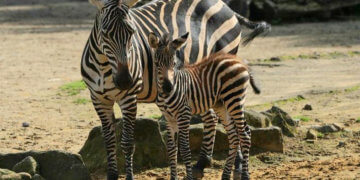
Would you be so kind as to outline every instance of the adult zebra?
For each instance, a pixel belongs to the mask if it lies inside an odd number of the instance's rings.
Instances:
[[[237,15],[220,0],[179,0],[175,1],[159,0],[135,9],[128,9],[134,4],[134,0],[90,0],[90,2],[98,7],[99,11],[96,16],[93,28],[84,50],[81,63],[81,74],[90,91],[92,101],[101,122],[107,153],[108,166],[107,179],[112,180],[118,177],[116,157],[116,144],[115,131],[113,122],[114,118],[113,106],[115,102],[120,106],[123,117],[123,127],[121,143],[122,149],[125,155],[125,163],[126,179],[133,179],[132,157],[134,150],[134,140],[133,133],[137,107],[137,102],[156,102],[157,96],[155,77],[156,72],[153,66],[152,51],[147,42],[148,33],[153,32],[159,35],[169,33],[175,38],[181,33],[190,32],[189,40],[186,46],[177,53],[177,58],[187,61],[191,59],[191,63],[201,59],[211,53],[221,51],[236,54],[241,38],[241,24],[251,28],[256,28],[250,39],[266,28],[266,24],[255,24]]]

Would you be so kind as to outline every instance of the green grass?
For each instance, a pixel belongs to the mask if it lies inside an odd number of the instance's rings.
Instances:
[[[150,115],[149,118],[152,119],[159,119],[163,116],[158,114],[152,114],[154,115]]]
[[[82,104],[86,104],[90,102],[91,102],[91,100],[83,98],[79,98],[75,100],[74,99],[73,103],[78,105]]]
[[[358,86],[349,87],[351,88],[347,88],[343,91],[347,92],[351,92],[355,91],[360,90],[360,85],[356,85]]]
[[[73,96],[79,94],[81,91],[86,89],[87,88],[85,83],[81,80],[80,81],[76,81],[65,84],[60,87],[60,89],[68,95]]]
[[[360,123],[360,117],[358,117],[355,122],[358,123]]]
[[[298,95],[298,96],[285,99],[281,100],[274,101],[272,104],[284,105],[285,104],[290,102],[291,103],[298,102],[306,99],[302,96],[300,95]]]
[[[304,122],[308,122],[312,119],[310,117],[299,115],[301,116],[297,116],[293,118],[295,119],[299,119],[299,120]]]
[[[320,132],[318,132],[317,135],[318,138],[324,138],[324,134]]]

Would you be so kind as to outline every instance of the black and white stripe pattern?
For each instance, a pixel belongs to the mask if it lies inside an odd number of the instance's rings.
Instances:
[[[246,90],[249,83],[256,88],[254,81],[250,83],[250,74],[246,65],[233,55],[221,54],[210,55],[208,58],[197,64],[186,67],[175,63],[175,53],[187,39],[188,33],[173,41],[167,36],[163,36],[159,41],[155,34],[149,34],[149,43],[155,50],[155,60],[158,76],[159,95],[163,100],[163,109],[168,121],[168,141],[170,146],[168,150],[171,161],[172,177],[176,177],[176,158],[176,145],[174,136],[174,132],[179,132],[179,139],[180,151],[186,167],[187,174],[186,179],[192,179],[191,164],[191,155],[189,145],[189,128],[191,115],[196,114],[213,114],[209,116],[214,117],[218,116],[228,133],[229,145],[229,154],[226,160],[226,164],[223,172],[222,179],[229,179],[238,149],[240,144],[243,156],[241,178],[249,180],[248,167],[249,150],[251,145],[250,138],[250,133],[244,117],[244,107]],[[204,126],[210,126],[214,128],[216,124],[212,119],[209,121],[204,120]],[[173,75],[169,75],[169,71],[173,71]]]
[[[81,74],[90,91],[92,101],[102,123],[108,157],[108,179],[116,179],[118,174],[116,161],[115,134],[113,122],[114,116],[113,106],[115,102],[120,106],[124,121],[121,144],[125,155],[126,162],[125,167],[127,179],[133,179],[132,164],[132,158],[134,147],[133,131],[137,108],[137,102],[159,102],[155,80],[156,76],[151,50],[147,42],[148,33],[155,32],[159,35],[169,33],[173,38],[186,31],[190,32],[189,43],[177,53],[177,59],[193,63],[214,52],[225,52],[236,53],[240,42],[241,32],[241,24],[249,25],[239,20],[237,15],[220,0],[179,0],[175,1],[159,0],[138,8],[132,9],[127,6],[134,4],[134,0],[89,0],[99,8],[92,31],[84,49],[81,64]],[[258,26],[257,28],[267,28]]]

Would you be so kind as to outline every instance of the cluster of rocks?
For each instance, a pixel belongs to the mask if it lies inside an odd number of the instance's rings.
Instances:
[[[291,119],[288,114],[279,108],[274,106],[268,111],[260,113],[253,111],[246,111],[245,115],[248,122],[251,127],[252,135],[252,151],[259,151],[284,152],[284,144],[283,135],[293,137],[296,133],[297,122]],[[164,167],[168,165],[167,155],[164,139],[166,139],[165,122],[161,119],[157,121],[150,119],[137,119],[135,123],[135,144],[134,165],[135,171],[139,171],[150,168],[159,167]],[[101,132],[101,126],[92,129],[86,142],[80,152],[84,162],[91,172],[105,171],[106,167],[106,153],[103,138]],[[203,125],[196,115],[191,121],[190,132],[190,146],[193,153],[195,154],[199,152],[201,146],[203,134]],[[216,128],[216,135],[214,149],[214,154],[224,154],[228,149],[228,141],[226,132],[222,126],[218,125]],[[124,172],[124,157],[121,151],[120,141],[117,145],[118,154],[118,164],[119,172]],[[120,140],[122,121],[120,118],[116,124],[117,139]]]
[[[333,123],[333,124],[313,125],[308,127],[303,127],[307,129],[306,135],[305,139],[310,143],[314,143],[318,138],[323,138],[324,135],[329,135],[327,134],[334,133],[344,131],[345,131],[344,127],[337,123]]]
[[[88,170],[82,160],[81,156],[77,154],[71,154],[66,152],[56,151],[43,151],[39,152],[35,151],[27,151],[29,152],[16,153],[4,154],[0,154],[0,180],[46,180],[44,179],[52,180],[90,180],[90,174]]]

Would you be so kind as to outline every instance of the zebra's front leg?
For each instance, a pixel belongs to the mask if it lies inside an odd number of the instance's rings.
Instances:
[[[135,147],[134,142],[134,127],[136,118],[137,108],[137,99],[136,95],[130,95],[132,96],[127,96],[122,99],[119,103],[122,112],[123,124],[122,133],[121,144],[122,150],[125,156],[125,164],[126,180],[133,180],[133,155]]]
[[[116,138],[114,122],[115,116],[114,118],[113,103],[109,103],[107,104],[100,101],[96,99],[93,99],[93,104],[96,111],[101,121],[102,127],[102,132],[105,144],[105,146],[107,154],[107,180],[116,180],[118,179],[118,175],[116,149]]]
[[[177,180],[177,143],[176,139],[177,125],[175,121],[174,123],[174,119],[171,119],[165,115],[164,116],[167,121],[167,149],[170,167],[170,173],[171,175],[170,180]]]
[[[215,113],[211,108],[210,110],[200,115],[204,125],[202,146],[200,153],[198,162],[196,164],[193,168],[193,174],[194,178],[198,179],[202,179],[204,175],[204,169],[211,166],[211,162],[213,151],[215,139],[216,131],[216,126],[218,119],[217,115]]]
[[[186,111],[181,114],[178,114],[177,119],[177,123],[179,131],[179,145],[180,153],[184,162],[186,169],[186,177],[183,179],[189,180],[193,180],[192,171],[191,156],[191,152],[189,142],[189,132],[190,124],[191,114],[189,110],[184,110]]]

